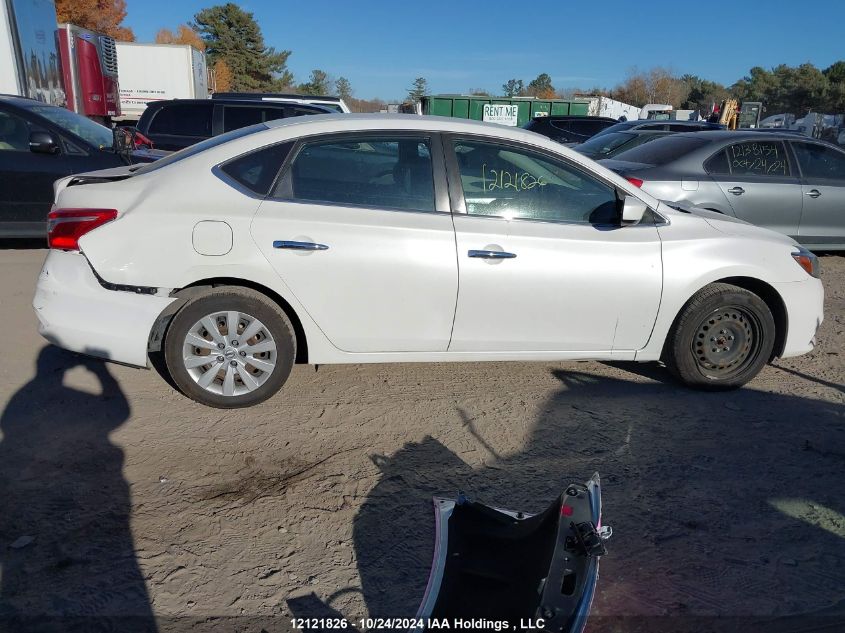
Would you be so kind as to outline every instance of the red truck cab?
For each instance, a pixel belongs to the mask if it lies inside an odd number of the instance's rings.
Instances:
[[[70,24],[59,24],[57,31],[63,79],[67,98],[67,108],[103,124],[109,124],[112,117],[120,116],[120,109],[117,58],[115,42],[113,38]]]

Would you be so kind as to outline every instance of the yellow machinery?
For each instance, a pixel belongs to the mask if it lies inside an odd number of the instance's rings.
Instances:
[[[736,99],[728,99],[721,103],[719,123],[725,125],[727,129],[733,130],[737,129],[739,105]]]

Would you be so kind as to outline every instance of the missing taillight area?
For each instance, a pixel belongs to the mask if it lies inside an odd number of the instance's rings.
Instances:
[[[50,249],[73,250],[79,250],[79,240],[83,235],[100,226],[115,219],[118,213],[115,209],[55,209],[48,214],[48,245]]]

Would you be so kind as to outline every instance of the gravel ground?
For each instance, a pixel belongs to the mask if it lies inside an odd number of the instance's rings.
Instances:
[[[593,608],[593,630],[655,630],[659,623],[687,624],[717,615],[747,631],[752,623],[788,616],[806,618],[845,617],[845,397],[845,257],[823,256],[827,311],[816,352],[775,363],[742,391],[714,394],[693,392],[673,385],[659,365],[580,363],[512,363],[297,366],[283,393],[257,408],[230,412],[204,408],[175,393],[157,373],[87,359],[48,346],[38,337],[30,302],[44,250],[0,250],[0,320],[7,332],[0,374],[0,625],[16,614],[37,618],[34,630],[289,630],[289,616],[413,616],[422,596],[430,566],[433,541],[432,495],[464,491],[474,499],[514,509],[539,512],[570,482],[601,472],[606,522],[614,528]]]

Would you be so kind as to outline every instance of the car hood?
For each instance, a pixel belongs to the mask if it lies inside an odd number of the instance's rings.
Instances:
[[[694,216],[703,220],[714,229],[724,234],[761,239],[777,242],[792,246],[799,246],[795,240],[778,232],[751,224],[743,220],[717,212],[698,208],[683,202],[661,201],[661,211],[671,213],[681,213]]]

